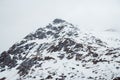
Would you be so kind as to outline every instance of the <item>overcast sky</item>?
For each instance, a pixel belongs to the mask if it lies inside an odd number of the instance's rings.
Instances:
[[[79,26],[84,27],[93,28],[114,28],[118,30],[120,30],[120,0],[0,0],[0,52],[4,51],[2,50],[7,50],[12,44],[21,39],[27,34],[35,30],[40,27],[42,27],[46,25],[54,19],[56,18],[60,18]]]

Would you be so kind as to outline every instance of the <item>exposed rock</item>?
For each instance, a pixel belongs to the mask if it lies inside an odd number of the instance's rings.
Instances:
[[[117,77],[112,80],[120,80],[120,77]]]
[[[60,19],[56,19],[52,22],[55,24],[66,22],[64,20]]]

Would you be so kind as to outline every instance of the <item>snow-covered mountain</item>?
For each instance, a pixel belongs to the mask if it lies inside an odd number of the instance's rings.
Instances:
[[[4,52],[0,54],[0,80],[120,80],[120,40],[119,36],[111,36],[112,33],[106,32],[89,32],[79,29],[81,28],[76,27],[70,23],[69,23],[64,20],[59,19],[55,19],[54,21],[45,27],[37,29],[35,32],[28,34],[25,38],[18,42],[13,45],[8,51],[4,51]]]

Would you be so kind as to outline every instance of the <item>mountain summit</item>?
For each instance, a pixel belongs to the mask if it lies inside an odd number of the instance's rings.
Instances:
[[[58,18],[54,20],[53,23],[61,23],[65,22],[65,20],[59,19]]]
[[[56,19],[51,23],[49,24],[45,27],[37,29],[36,31],[27,35],[20,41],[11,46],[8,51],[4,51],[4,52],[0,54],[0,80],[120,80],[120,47],[109,46],[108,42],[106,42],[96,36],[93,35],[89,33],[83,32],[77,27],[76,27],[70,23],[69,23],[64,20],[60,19]]]

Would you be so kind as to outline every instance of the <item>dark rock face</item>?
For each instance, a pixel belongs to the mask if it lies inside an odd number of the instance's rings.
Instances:
[[[49,75],[45,78],[47,79],[51,79],[54,78],[50,75]]]
[[[45,31],[41,28],[40,28],[34,33],[32,33],[26,36],[24,39],[31,40],[33,40],[37,38],[40,39],[46,38],[46,31]]]
[[[55,24],[62,23],[66,21],[60,19],[56,19],[52,22]]]
[[[55,58],[47,56],[43,59],[45,60],[49,60],[53,59],[54,61]]]
[[[47,34],[48,35],[52,35],[55,34],[51,31],[48,31]]]
[[[76,54],[76,59],[77,61],[82,59],[82,54]]]
[[[83,48],[83,45],[79,43],[80,44],[76,44],[74,48]]]
[[[6,80],[6,78],[4,77],[0,79],[1,80]]]
[[[67,48],[75,44],[75,42],[68,38],[67,38],[63,41],[64,42],[60,41],[57,46],[52,45],[49,49],[48,47],[48,51],[54,52],[59,51],[62,49],[64,49],[64,52],[65,50],[68,54],[71,50],[68,49],[70,48]]]
[[[94,52],[93,57],[98,57],[98,55],[99,54],[95,53]]]
[[[120,77],[116,77],[118,78],[114,78],[113,80],[120,80]]]
[[[8,66],[10,68],[15,67],[17,64],[17,60],[21,60],[25,59],[25,58],[28,53],[28,51],[32,49],[36,44],[34,43],[27,44],[23,46],[20,45],[22,45],[26,42],[21,41],[19,44],[17,43],[12,46],[8,51],[3,51],[5,52],[1,53],[0,58],[0,67],[5,68],[3,67]],[[22,54],[26,55],[22,57]],[[12,57],[11,58],[11,56],[12,56]]]
[[[9,68],[14,67],[16,66],[16,60],[13,56],[13,60],[10,56],[11,55],[6,52],[3,52],[0,57],[0,66],[1,64],[0,68],[1,66],[2,68],[6,66],[11,67]]]
[[[21,76],[27,75],[31,67],[35,64],[36,64],[36,59],[33,58],[31,59],[26,60],[23,62],[22,63],[17,69],[20,71],[18,72],[20,75]]]
[[[63,59],[65,56],[65,54],[60,54],[58,57],[61,59]]]

